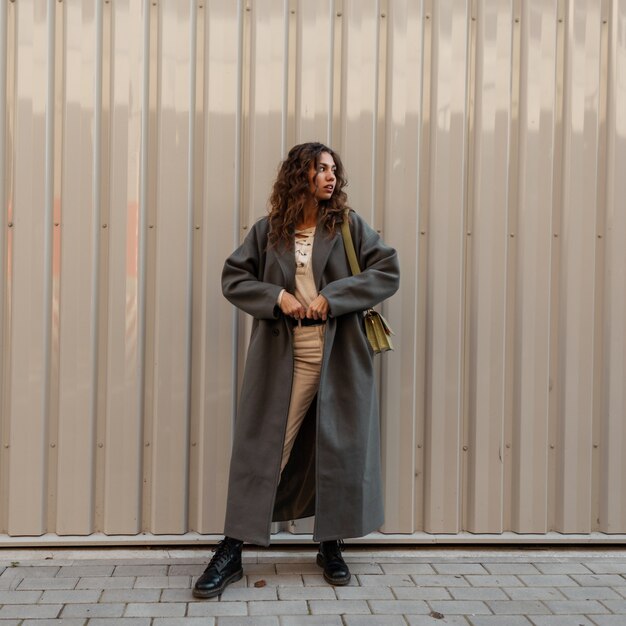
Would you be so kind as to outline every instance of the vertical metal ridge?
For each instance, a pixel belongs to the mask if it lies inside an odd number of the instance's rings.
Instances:
[[[187,276],[187,286],[186,301],[188,313],[186,338],[187,390],[185,399],[186,429],[186,436],[185,447],[187,454],[187,467],[186,484],[189,485],[190,479],[190,463],[191,459],[190,446],[191,424],[192,360],[193,298],[194,239],[195,205],[196,201],[195,184],[195,173],[196,165],[195,152],[196,104],[197,58],[196,54],[197,42],[197,20],[198,16],[196,0],[189,0],[190,6],[190,15],[189,26],[190,30],[189,53],[190,58],[189,69],[189,128],[188,163],[188,194],[187,201],[188,223]],[[187,527],[189,524],[189,493],[187,489],[186,494],[185,514]]]
[[[470,383],[474,371],[470,371],[470,365],[473,315],[472,306],[472,242],[470,236],[474,205],[474,166],[476,153],[475,120],[476,77],[478,4],[476,0],[466,0],[467,31],[466,38],[466,54],[467,58],[465,92],[465,138],[463,154],[463,222],[461,226],[463,232],[461,260],[462,265],[461,282],[462,293],[460,298],[463,309],[463,326],[460,332],[461,345],[460,350],[461,373],[459,394],[462,407],[460,411],[461,422],[460,435],[464,450],[467,454],[462,455],[459,465],[460,500],[459,504],[461,527],[475,529],[474,524],[469,521],[469,514],[476,497],[469,482],[472,465],[476,463],[477,444],[475,440],[476,416],[472,415]]]
[[[43,317],[43,373],[42,416],[50,415],[52,338],[53,268],[53,228],[55,193],[55,149],[56,71],[56,4],[54,0],[47,0],[48,26],[47,57],[47,81],[45,135],[45,160],[44,248],[43,252],[45,268],[44,275],[44,289],[43,304],[45,309]],[[43,418],[45,432],[44,441],[48,442],[45,464],[49,465],[49,453],[51,430],[49,421]],[[47,475],[44,479],[44,494],[50,487]],[[44,521],[48,507],[43,503]]]
[[[9,99],[8,70],[9,48],[8,7],[6,2],[0,2],[0,9],[0,533],[5,533],[7,525],[7,487],[6,483],[8,454],[8,424],[9,390],[8,380],[9,372],[8,349],[9,334],[7,331],[8,317],[6,310],[9,301],[8,292],[10,282],[8,274],[9,238],[8,228],[9,210],[9,200],[7,187],[9,154],[6,139],[9,120]]]
[[[235,203],[233,209],[233,232],[235,236],[232,246],[234,250],[238,245],[242,228],[242,209],[245,190],[245,149],[249,91],[247,87],[247,83],[250,64],[250,44],[246,46],[245,27],[250,22],[245,19],[244,2],[247,0],[236,0],[238,20],[238,49],[239,53],[237,67],[237,88],[235,118],[236,116],[235,129],[234,195]],[[232,380],[236,381],[238,372],[242,367],[240,356],[242,351],[239,343],[238,322],[239,316],[234,306],[231,313],[232,321],[232,333],[231,342],[233,358],[231,368]],[[229,423],[234,424],[237,407],[236,384],[232,399],[232,408]]]
[[[146,318],[148,289],[147,278],[149,181],[150,165],[149,150],[151,102],[150,94],[151,60],[151,0],[143,0],[143,68],[141,134],[140,147],[139,195],[138,244],[137,287],[138,310],[137,317],[138,322],[137,335],[138,372],[137,405],[141,423],[139,435],[141,459],[138,466],[145,469],[146,457],[143,453],[146,424],[146,360],[147,322]],[[148,480],[144,488],[140,488],[138,510],[143,517],[138,524],[138,528],[147,529],[146,508],[149,495]]]
[[[604,404],[603,381],[606,375],[605,342],[605,305],[607,252],[606,247],[607,197],[607,180],[608,140],[607,135],[609,72],[609,0],[602,0],[600,15],[601,22],[600,35],[599,67],[598,122],[597,171],[596,203],[597,209],[595,224],[596,246],[595,253],[593,355],[593,385],[591,438],[592,436],[591,521],[591,531],[600,531],[601,517],[601,504],[603,479],[601,462],[602,458],[602,433]]]
[[[103,126],[102,120],[103,110],[103,59],[104,47],[103,0],[98,0],[95,5],[95,35],[94,48],[95,58],[94,85],[94,143],[93,147],[92,186],[93,219],[92,236],[92,259],[93,277],[91,297],[92,317],[92,363],[92,414],[95,421],[93,431],[92,448],[95,452],[98,435],[98,423],[101,419],[98,410],[98,404],[100,367],[99,341],[101,320],[107,317],[100,314],[101,296],[102,285],[100,281],[102,275],[100,238],[102,209],[102,196],[103,178],[102,174]],[[97,474],[97,454],[94,453],[93,460],[94,470],[93,483],[94,519],[94,529],[97,528],[97,497],[98,493]]]

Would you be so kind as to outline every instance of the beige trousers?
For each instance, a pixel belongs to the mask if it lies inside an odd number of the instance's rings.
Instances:
[[[325,325],[303,327],[295,326],[293,330],[294,362],[294,369],[291,396],[286,428],[281,465],[281,473],[286,465],[301,425],[314,397],[318,390],[323,351]]]

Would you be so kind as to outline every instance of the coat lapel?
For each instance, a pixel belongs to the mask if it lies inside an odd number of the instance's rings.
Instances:
[[[313,273],[317,290],[320,290],[322,276],[330,254],[338,240],[339,236],[337,230],[330,238],[325,228],[319,223],[315,233],[312,259]]]
[[[288,292],[293,294],[295,290],[295,254],[293,248],[288,250],[272,248],[268,250],[268,254],[272,254],[275,256],[284,276],[284,284],[285,288]]]

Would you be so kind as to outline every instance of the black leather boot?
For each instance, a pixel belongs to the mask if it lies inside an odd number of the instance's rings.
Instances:
[[[320,543],[319,553],[317,555],[317,564],[324,569],[323,574],[325,580],[330,584],[340,586],[348,584],[351,578],[351,575],[348,567],[344,561],[341,555],[344,546],[343,541],[339,540],[333,541],[325,541]]]
[[[243,542],[226,536],[214,549],[215,553],[204,572],[197,580],[192,593],[197,598],[210,598],[221,594],[228,585],[241,579],[243,575],[241,556]]]

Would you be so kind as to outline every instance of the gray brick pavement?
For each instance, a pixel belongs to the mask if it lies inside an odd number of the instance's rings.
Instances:
[[[210,557],[208,549],[180,549],[152,558],[149,550],[124,551],[118,559],[115,550],[72,552],[72,556],[38,557],[33,549],[21,556],[17,550],[4,558],[0,551],[0,626],[51,625],[173,626],[201,624],[211,626],[422,626],[622,626],[626,625],[626,549],[555,549],[547,555],[545,550],[444,549],[408,548],[398,550],[349,546],[344,554],[354,575],[349,586],[332,588],[323,579],[312,549],[245,549],[244,578],[227,589],[219,599],[199,600],[191,596],[191,587]]]

